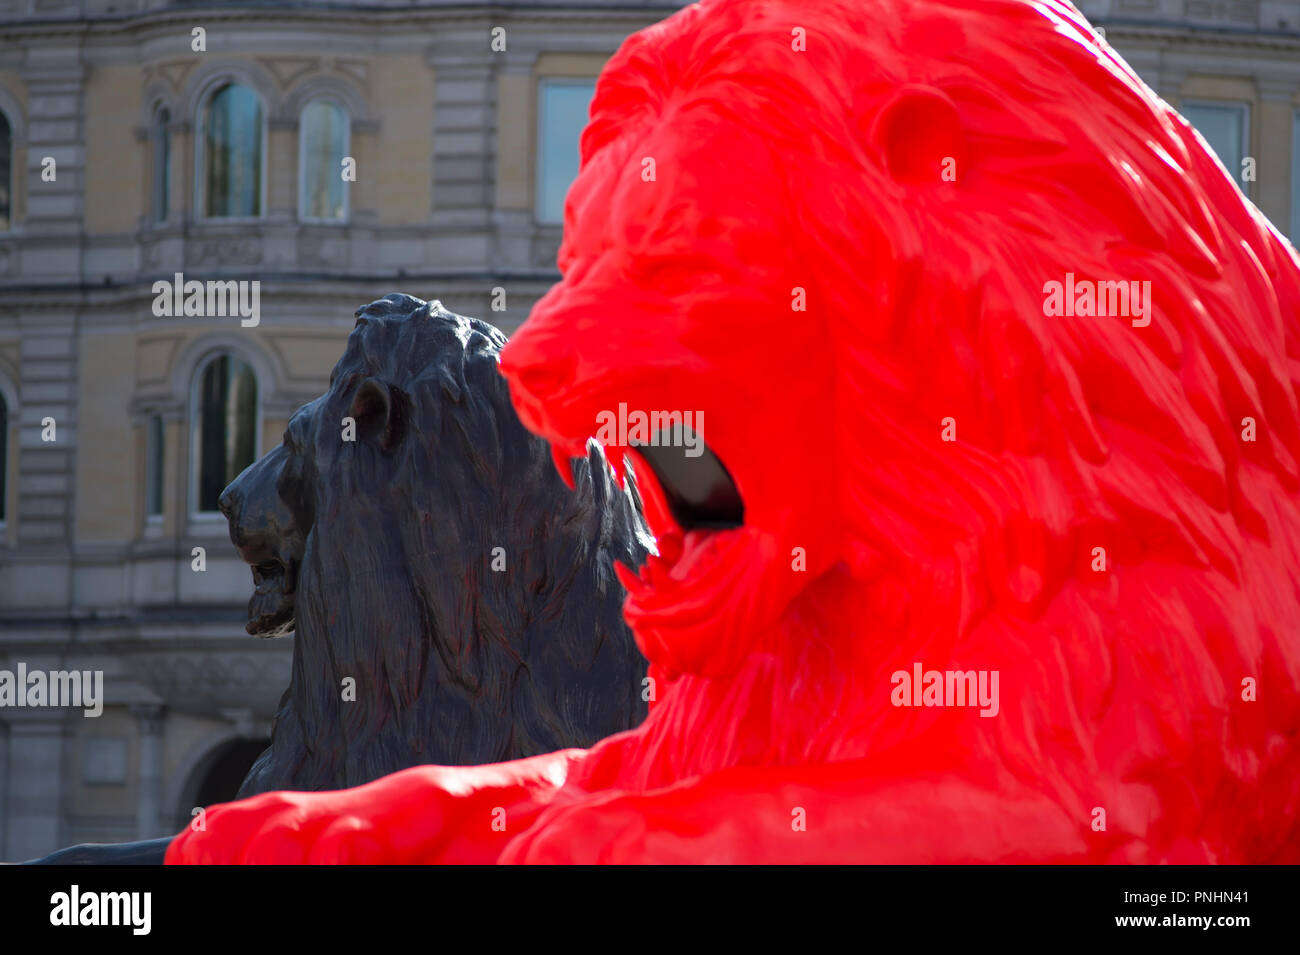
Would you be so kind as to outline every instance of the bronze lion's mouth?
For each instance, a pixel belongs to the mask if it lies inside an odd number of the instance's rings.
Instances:
[[[297,582],[297,562],[292,560],[286,562],[274,556],[260,561],[249,560],[249,555],[244,553],[244,559],[251,564],[255,592],[249,601],[246,631],[251,635],[268,638],[285,635],[293,631],[295,622],[294,613],[295,607],[294,600]]]
[[[293,457],[287,445],[288,435],[285,442],[244,470],[222,493],[217,505],[227,519],[230,539],[241,558],[251,566],[254,590],[248,605],[248,620],[244,629],[251,635],[265,638],[287,635],[295,628],[295,597],[299,574],[299,564],[305,551],[305,536],[311,525],[298,519],[282,498],[280,491],[287,468],[293,471]]]

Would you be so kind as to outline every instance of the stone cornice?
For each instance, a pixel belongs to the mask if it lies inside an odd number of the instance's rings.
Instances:
[[[1092,21],[1094,26],[1101,27],[1107,31],[1108,40],[1115,38],[1135,39],[1151,43],[1164,43],[1172,45],[1201,46],[1218,51],[1234,47],[1253,50],[1268,49],[1289,52],[1300,51],[1300,32],[1263,31],[1233,26],[1214,27],[1165,21],[1102,17]]]
[[[242,22],[250,25],[300,28],[305,21],[344,26],[361,24],[405,35],[417,31],[421,21],[442,27],[459,23],[472,25],[490,21],[507,25],[520,22],[563,23],[570,25],[649,24],[662,19],[686,5],[681,3],[606,3],[587,5],[556,3],[422,3],[418,5],[335,5],[315,7],[187,6],[109,16],[0,20],[0,40],[48,37],[69,41],[75,34],[91,40],[179,25],[186,28],[220,22]]]

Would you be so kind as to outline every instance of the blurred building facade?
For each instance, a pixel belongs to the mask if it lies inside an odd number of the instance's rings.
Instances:
[[[290,640],[259,641],[242,632],[251,575],[229,543],[215,495],[246,463],[275,446],[291,411],[322,392],[360,305],[395,289],[434,299],[512,331],[554,280],[564,193],[577,168],[577,141],[597,72],[625,37],[683,4],[611,0],[515,2],[176,3],[153,0],[0,0],[0,670],[103,670],[105,711],[88,719],[77,709],[0,707],[0,860],[22,860],[75,842],[128,840],[177,831],[195,807],[228,798],[261,747],[289,673]],[[1300,232],[1300,0],[1094,0],[1081,6],[1149,84],[1194,119],[1252,198],[1284,233]],[[177,280],[259,282],[259,318],[156,315],[154,282]]]

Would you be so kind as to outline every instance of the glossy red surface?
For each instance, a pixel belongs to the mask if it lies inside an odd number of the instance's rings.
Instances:
[[[627,615],[650,662],[657,698],[644,725],[592,748],[490,767],[413,769],[340,794],[273,794],[209,811],[206,832],[182,834],[168,861],[1300,862],[1300,259],[1244,197],[1204,144],[1092,31],[1072,6],[1053,0],[722,0],[689,8],[628,40],[602,74],[568,203],[558,283],[504,352],[503,365],[524,423],[566,451],[576,451],[604,409],[703,411],[703,433],[744,496],[743,528],[681,534],[649,475],[637,469],[662,554],[628,584]],[[998,706],[906,705],[898,675],[924,670],[998,672]],[[1149,310],[1087,316],[1081,283],[1150,282]],[[1069,315],[1047,303],[1052,281],[1079,292]]]

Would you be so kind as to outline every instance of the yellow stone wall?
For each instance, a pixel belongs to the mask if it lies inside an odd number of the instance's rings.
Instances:
[[[77,508],[77,533],[80,540],[87,542],[123,541],[137,536],[139,521],[137,488],[144,476],[135,474],[136,455],[123,453],[124,440],[129,438],[123,428],[134,389],[135,342],[132,336],[117,332],[90,329],[82,333],[79,345],[81,354],[89,357],[79,363],[77,500],[95,504]]]
[[[548,52],[540,54],[531,73],[503,73],[498,80],[496,187],[496,206],[501,209],[527,211],[533,209],[535,202],[536,176],[537,110],[539,81],[548,78],[596,78],[609,57],[602,54]]]
[[[399,56],[388,59],[376,59],[371,64],[372,103],[383,103],[383,114],[378,141],[366,144],[365,152],[357,156],[359,182],[372,180],[378,220],[384,225],[412,225],[427,222],[432,212],[433,155],[434,73],[420,56]]]
[[[146,205],[143,191],[143,154],[136,137],[141,107],[141,71],[137,64],[94,67],[86,85],[85,147],[86,151],[85,180],[86,188],[85,229],[92,234],[133,232]]]
[[[79,718],[72,756],[77,771],[71,777],[76,781],[69,794],[70,813],[83,816],[114,816],[133,817],[136,811],[139,750],[138,719],[123,706],[106,706],[99,717],[91,719]],[[125,781],[121,784],[86,784],[82,782],[83,751],[87,740],[95,737],[124,738],[128,741]]]

